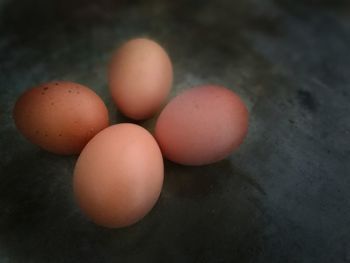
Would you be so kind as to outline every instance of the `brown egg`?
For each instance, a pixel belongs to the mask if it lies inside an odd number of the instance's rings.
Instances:
[[[61,82],[56,82],[46,83],[30,89],[20,96],[15,105],[13,114],[16,126],[21,133],[30,141],[48,151],[59,154],[74,154],[79,153],[90,139],[101,130],[108,126],[109,122],[107,108],[99,96],[92,90],[82,85],[71,82]]]
[[[209,164],[221,160],[226,157],[240,145],[247,133],[248,127],[248,112],[246,107],[240,98],[234,93],[225,87],[209,85],[207,86],[200,86],[187,90],[176,97],[163,109],[157,121],[155,129],[155,136],[165,157],[177,163],[188,165],[200,165]]]
[[[127,116],[133,119],[139,120],[151,117],[161,106],[168,95],[172,85],[173,73],[171,61],[165,50],[157,43],[148,39],[141,38],[131,40],[127,42],[119,48],[113,56],[109,69],[109,75],[108,75],[110,91],[113,99],[118,108]]]
[[[112,228],[117,228],[132,225],[144,217],[152,208],[155,204],[160,194],[163,182],[163,161],[160,149],[152,135],[146,130],[140,126],[133,124],[124,123],[111,126],[102,131],[98,134],[89,142],[80,155],[75,167],[74,176],[74,190],[77,201],[83,212],[94,222],[99,225]]]

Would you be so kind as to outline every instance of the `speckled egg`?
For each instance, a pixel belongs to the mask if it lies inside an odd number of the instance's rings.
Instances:
[[[58,154],[75,154],[79,153],[90,139],[101,130],[108,126],[109,122],[108,112],[104,103],[98,95],[92,90],[78,83],[62,81],[56,81],[39,85],[24,92],[17,101],[14,108],[13,115],[15,123],[19,131],[30,141],[48,151]]]

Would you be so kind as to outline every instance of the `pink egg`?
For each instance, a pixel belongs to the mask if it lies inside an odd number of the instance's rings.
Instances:
[[[162,111],[157,121],[155,129],[155,136],[165,157],[170,160],[177,163],[187,165],[203,165],[213,163],[222,160],[239,147],[246,135],[248,130],[248,111],[242,100],[233,92],[225,87],[212,85],[193,87],[183,92],[172,100]]]

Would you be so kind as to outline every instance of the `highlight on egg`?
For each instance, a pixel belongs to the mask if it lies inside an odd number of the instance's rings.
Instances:
[[[248,111],[244,103],[239,96],[229,89],[218,85],[206,85],[199,86],[186,90],[170,101],[163,110],[158,118],[155,129],[155,136],[165,157],[170,160],[177,163],[187,165],[201,165],[210,164],[224,159],[239,147],[243,141],[248,131]]]
[[[163,183],[163,175],[164,171],[162,154],[157,143],[152,135],[146,129],[134,124],[124,123],[111,126],[98,133],[86,146],[83,150],[77,161],[74,172],[73,183],[75,196],[78,204],[85,215],[97,224],[105,227],[114,228],[126,227],[135,223],[142,219],[155,205],[160,195]]]
[[[157,112],[165,101],[171,89],[173,78],[173,70],[170,58],[165,49],[156,42],[150,39],[144,38],[138,38],[127,41],[113,54],[108,71],[108,79],[111,95],[117,107],[122,113],[130,118],[137,120],[141,120],[149,118]]]
[[[103,101],[94,91],[87,87],[77,83],[65,81],[56,81],[54,82],[45,83],[27,90],[19,97],[14,107],[13,116],[16,126],[23,136],[33,143],[50,152],[58,154],[76,154],[80,152],[90,139],[100,131],[109,125],[109,118],[107,109]]]

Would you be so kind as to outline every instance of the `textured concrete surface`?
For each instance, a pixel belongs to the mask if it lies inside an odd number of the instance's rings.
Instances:
[[[349,101],[350,65],[350,3],[345,0],[297,0],[173,1],[151,0],[147,1],[35,0],[1,0],[0,6],[0,262],[275,262],[350,262],[350,105]],[[200,168],[185,167],[166,162],[166,174],[163,192],[155,209],[140,223],[126,229],[110,230],[97,227],[82,216],[74,203],[71,186],[72,172],[76,157],[62,157],[47,153],[28,143],[15,129],[11,114],[14,103],[19,94],[29,87],[48,80],[61,79],[76,81],[91,87],[104,99],[109,108],[113,121],[125,120],[115,109],[108,95],[106,79],[106,66],[114,48],[123,41],[134,36],[149,36],[160,42],[168,51],[174,63],[175,81],[172,95],[193,85],[207,82],[227,85],[241,95],[248,105],[251,113],[250,135],[238,152],[220,163]],[[151,129],[155,120],[142,123]]]

